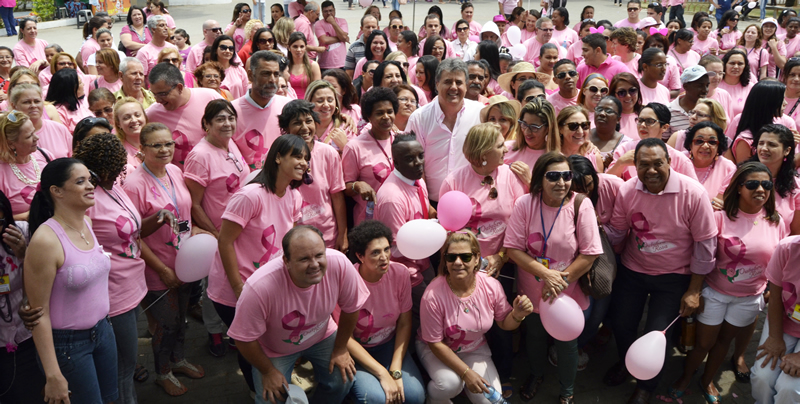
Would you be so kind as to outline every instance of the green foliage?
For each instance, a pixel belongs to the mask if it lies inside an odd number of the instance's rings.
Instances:
[[[49,21],[53,19],[56,9],[54,0],[33,0],[33,14],[39,17],[39,21]]]

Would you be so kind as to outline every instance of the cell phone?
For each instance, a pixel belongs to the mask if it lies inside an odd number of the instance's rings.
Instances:
[[[189,222],[188,220],[183,220],[185,221],[180,221],[178,224],[178,229],[179,233],[183,233],[188,232],[190,231]]]

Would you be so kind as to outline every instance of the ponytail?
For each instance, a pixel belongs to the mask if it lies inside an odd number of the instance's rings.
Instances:
[[[73,165],[84,164],[78,160],[71,158],[58,158],[47,164],[41,174],[41,180],[34,195],[30,208],[28,221],[29,223],[29,235],[31,238],[39,226],[53,216],[54,212],[54,204],[50,191],[51,186],[63,187],[71,175]]]

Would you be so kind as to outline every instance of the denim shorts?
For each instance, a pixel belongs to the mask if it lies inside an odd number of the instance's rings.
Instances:
[[[86,330],[53,330],[53,342],[59,367],[68,384],[73,403],[106,403],[115,401],[118,397],[117,376],[117,352],[114,334],[109,319],[104,318],[91,328]]]

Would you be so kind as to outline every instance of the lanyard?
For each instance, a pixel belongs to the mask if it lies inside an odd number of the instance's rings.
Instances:
[[[381,146],[379,141],[373,135],[372,137],[378,147],[386,158],[390,166],[390,171],[394,171],[394,166],[393,159],[388,156],[388,155],[382,146]]]
[[[553,222],[550,228],[550,230],[545,233],[545,227],[543,215],[543,203],[541,194],[540,197],[540,216],[543,234],[544,237],[542,251],[542,256],[546,258],[547,242],[551,235],[556,221],[564,204],[566,198],[562,199],[561,205],[560,205]],[[577,211],[575,214],[577,215]]]
[[[171,193],[170,197],[172,201],[179,220],[181,216],[175,191],[175,185],[168,171],[166,171],[167,177],[169,178],[171,186]],[[143,163],[142,164],[143,169],[155,180],[165,193],[167,193],[167,190],[162,181],[153,174],[146,165],[147,164]]]
[[[788,115],[791,116],[792,116],[798,106],[798,105],[800,102],[800,97],[799,97],[796,102],[795,102]]]
[[[100,188],[118,205],[124,209],[132,219],[136,225],[136,233],[138,234],[141,229],[141,225],[133,211],[122,201],[122,199],[112,187],[112,192],[119,197],[119,200],[116,198],[104,188],[101,186]]]

